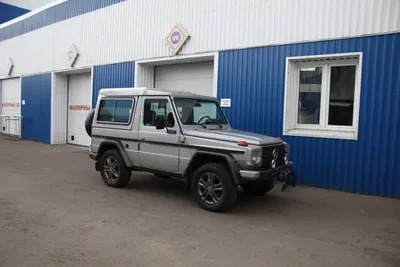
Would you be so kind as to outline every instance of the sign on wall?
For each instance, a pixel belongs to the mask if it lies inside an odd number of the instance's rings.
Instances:
[[[174,55],[178,54],[179,50],[180,50],[187,40],[189,36],[187,33],[180,24],[176,23],[169,33],[165,39],[165,41],[168,45],[172,51]]]
[[[220,106],[223,107],[231,107],[231,99],[229,98],[222,98],[221,101]]]
[[[69,67],[72,67],[76,61],[77,57],[78,59],[79,54],[76,49],[74,45],[72,44],[71,44],[68,51],[67,59],[68,61]]]

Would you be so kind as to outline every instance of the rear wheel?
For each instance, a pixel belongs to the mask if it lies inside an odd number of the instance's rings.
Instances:
[[[209,163],[202,166],[194,173],[192,181],[192,193],[197,203],[204,209],[208,211],[219,212],[230,210],[235,204],[237,196],[237,187],[232,180],[230,171],[224,165],[216,163]]]
[[[125,164],[125,163],[117,150],[112,149],[105,152],[101,158],[100,163],[100,172],[104,182],[109,186],[118,188],[127,186],[131,176],[131,172],[129,168]]]
[[[275,184],[275,181],[273,180],[259,180],[257,181],[253,181],[248,183],[242,184],[241,183],[241,188],[247,193],[252,195],[259,196],[265,195],[267,193],[272,190]]]

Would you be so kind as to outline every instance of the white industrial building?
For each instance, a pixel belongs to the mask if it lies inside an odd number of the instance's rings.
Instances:
[[[86,146],[91,142],[84,129],[83,123],[87,113],[95,105],[98,91],[102,88],[145,86],[194,92],[231,100],[231,106],[223,108],[233,127],[282,137],[291,145],[292,157],[300,182],[323,187],[384,196],[400,197],[400,172],[393,167],[399,157],[400,145],[395,131],[399,132],[400,72],[400,2],[396,0],[379,1],[373,0],[297,0],[112,0],[94,1],[61,0],[49,3],[26,14],[0,25],[0,74],[2,115],[22,115],[22,138],[53,144],[69,143]],[[370,145],[378,140],[388,145],[384,149]],[[331,89],[336,78],[344,85],[337,89]],[[357,158],[358,153],[368,153],[368,158]]]

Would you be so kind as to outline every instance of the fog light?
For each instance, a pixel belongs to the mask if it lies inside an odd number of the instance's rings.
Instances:
[[[289,161],[288,160],[288,156],[286,153],[284,159],[284,164],[287,165]]]
[[[271,168],[273,168],[273,170],[276,166],[276,161],[274,158],[271,162]]]

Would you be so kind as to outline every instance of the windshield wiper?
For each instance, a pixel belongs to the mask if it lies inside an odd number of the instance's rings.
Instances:
[[[203,127],[205,130],[207,128],[204,124],[200,123],[201,124],[197,124]]]

